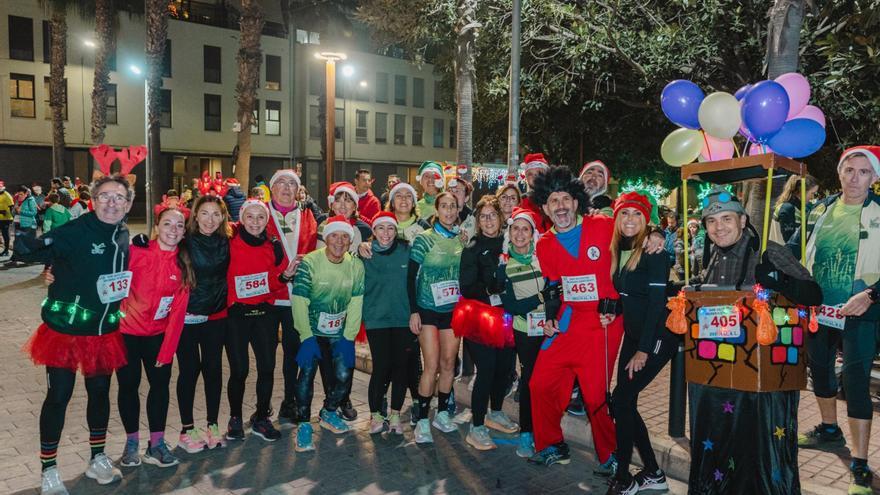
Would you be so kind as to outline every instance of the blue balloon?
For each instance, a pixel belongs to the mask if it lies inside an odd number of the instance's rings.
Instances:
[[[696,130],[700,129],[698,114],[699,108],[705,96],[704,92],[693,82],[686,80],[674,80],[666,85],[661,94],[661,106],[663,111],[667,118],[678,126]]]
[[[782,85],[772,80],[766,80],[753,85],[745,94],[742,101],[741,114],[744,126],[748,129],[753,138],[759,142],[765,142],[778,132],[786,121],[790,105],[788,94]]]
[[[787,121],[778,132],[770,138],[767,144],[775,153],[792,158],[801,158],[813,154],[823,146],[826,138],[826,131],[819,123],[810,119],[800,118]]]
[[[734,95],[737,100],[742,100],[745,95],[752,86],[752,84],[747,84],[738,89]]]

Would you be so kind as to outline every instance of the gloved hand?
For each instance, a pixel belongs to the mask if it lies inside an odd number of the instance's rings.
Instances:
[[[755,266],[755,275],[756,281],[764,287],[764,288],[780,292],[786,284],[788,278],[782,273],[778,271],[770,263],[762,262]]]
[[[341,357],[346,368],[353,368],[355,360],[355,351],[354,342],[344,338],[340,338],[331,345],[333,355],[334,357],[338,355]]]
[[[149,239],[145,234],[138,234],[131,239],[131,244],[138,247],[144,248],[148,247]]]
[[[302,342],[295,358],[298,366],[301,368],[305,368],[313,366],[315,360],[320,360],[321,356],[319,347],[315,337],[314,336],[308,338]]]

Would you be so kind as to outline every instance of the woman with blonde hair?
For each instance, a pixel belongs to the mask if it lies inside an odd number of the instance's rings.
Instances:
[[[511,217],[513,210],[518,207],[522,199],[522,195],[515,183],[508,182],[499,187],[495,195],[499,202],[504,217],[504,221]]]
[[[773,211],[770,235],[770,240],[784,245],[800,227],[801,221],[800,211],[801,207],[800,193],[801,189],[801,177],[792,175],[786,182],[782,192],[777,201]],[[806,189],[807,215],[810,211],[810,203],[816,196],[818,192],[818,183],[814,177],[805,175]]]

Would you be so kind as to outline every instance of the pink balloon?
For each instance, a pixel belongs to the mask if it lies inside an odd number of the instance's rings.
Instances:
[[[809,83],[805,77],[799,73],[793,72],[781,75],[774,80],[783,86],[789,97],[790,105],[787,121],[790,120],[802,111],[808,104],[811,92]]]
[[[826,120],[824,114],[821,109],[815,106],[811,105],[807,105],[801,112],[797,114],[794,118],[803,118],[813,120],[820,124],[824,129],[826,126]]]
[[[734,147],[734,143],[731,138],[726,140],[716,138],[707,134],[706,133],[704,144],[700,154],[700,157],[705,161],[712,161],[732,158],[735,150]]]
[[[750,156],[773,153],[773,151],[768,146],[764,145],[763,148],[760,144],[752,143],[749,149],[748,155]]]

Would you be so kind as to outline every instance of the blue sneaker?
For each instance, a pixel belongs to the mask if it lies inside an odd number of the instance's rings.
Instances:
[[[596,475],[603,476],[607,477],[615,474],[618,464],[615,453],[613,451],[607,460],[595,468],[594,467],[593,473]]]
[[[546,466],[550,466],[558,463],[564,465],[570,463],[569,447],[563,442],[561,442],[547,447],[541,451],[536,453],[528,459],[529,462]]]
[[[295,443],[294,447],[296,452],[301,452],[314,451],[315,449],[312,439],[313,430],[310,423],[301,423],[297,429]]]
[[[524,458],[531,458],[535,454],[535,450],[533,434],[530,432],[524,432],[519,434],[519,445],[516,451],[517,456]]]
[[[322,409],[319,414],[320,420],[320,426],[331,431],[332,432],[338,434],[346,433],[350,430],[350,426],[342,419],[336,411],[329,411],[325,409]]]

